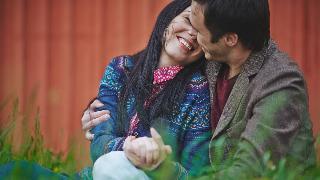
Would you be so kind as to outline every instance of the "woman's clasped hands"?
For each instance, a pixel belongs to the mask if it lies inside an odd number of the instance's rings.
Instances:
[[[127,157],[135,166],[145,170],[152,170],[158,167],[166,158],[172,151],[171,147],[169,145],[165,145],[162,139],[162,138],[157,131],[153,128],[150,129],[151,133],[151,137],[141,137],[137,138],[134,136],[128,136],[125,141],[123,147],[125,154]]]
[[[154,128],[150,128],[151,137],[142,137],[128,136],[125,140],[123,147],[124,152],[126,156],[131,162],[132,164],[141,169],[148,170],[152,170],[158,167],[166,158],[173,151],[169,145],[165,145],[162,138],[158,132]],[[84,113],[81,120],[82,124],[82,128],[85,133],[85,137],[89,140],[93,140],[94,135],[89,131],[94,127],[103,122],[108,120],[110,117],[110,111],[106,110],[97,111],[95,112],[96,109],[101,107],[104,105],[98,100],[94,100],[90,105]]]

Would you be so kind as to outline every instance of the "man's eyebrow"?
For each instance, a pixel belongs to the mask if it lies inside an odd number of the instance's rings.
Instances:
[[[182,12],[182,14],[191,13],[191,10],[186,10]]]

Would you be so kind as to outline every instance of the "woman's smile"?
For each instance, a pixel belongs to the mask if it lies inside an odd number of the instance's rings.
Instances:
[[[187,52],[189,52],[193,50],[194,50],[194,48],[191,42],[188,40],[182,37],[178,36],[177,37],[177,38],[179,42],[179,46],[184,50]]]

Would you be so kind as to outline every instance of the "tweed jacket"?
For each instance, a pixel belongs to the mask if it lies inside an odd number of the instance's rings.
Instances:
[[[216,156],[217,146],[217,142],[222,142],[224,153],[223,160],[231,156],[232,160],[231,166],[220,171],[220,176],[222,172],[223,174],[234,178],[234,175],[246,174],[259,175],[265,165],[261,160],[264,154],[269,151],[271,152],[271,159],[275,162],[281,158],[287,156],[308,166],[315,163],[315,153],[313,145],[312,126],[309,116],[308,107],[308,98],[305,81],[303,75],[296,65],[287,55],[280,51],[274,42],[270,40],[269,45],[259,52],[252,53],[244,64],[227,101],[220,118],[217,127],[213,132],[213,136],[210,143],[211,150],[209,155],[212,166],[216,169],[219,164]],[[213,61],[208,61],[206,71],[210,89],[210,95],[211,105],[215,100],[215,87],[221,63]]]

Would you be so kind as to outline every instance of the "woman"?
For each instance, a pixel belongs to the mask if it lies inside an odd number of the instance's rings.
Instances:
[[[132,171],[143,169],[151,178],[156,168],[162,165],[165,158],[172,151],[171,160],[175,163],[169,163],[172,167],[170,173],[182,178],[188,173],[196,177],[200,172],[200,168],[208,164],[208,146],[211,136],[209,113],[210,109],[208,84],[202,72],[205,61],[200,47],[196,41],[196,32],[191,25],[189,19],[191,1],[185,0],[177,0],[172,2],[160,13],[148,44],[144,50],[132,56],[122,56],[114,58],[106,69],[104,76],[101,81],[98,98],[104,105],[101,109],[107,110],[111,113],[101,112],[94,112],[87,110],[82,118],[83,124],[83,129],[87,130],[101,119],[106,119],[110,115],[109,119],[90,130],[94,135],[91,145],[91,156],[93,161],[97,161],[94,166],[94,177],[103,176],[111,177],[111,175],[119,176],[125,174],[122,169],[119,175],[113,169],[121,169],[111,162],[127,161],[133,165]],[[150,127],[154,127],[159,131],[167,146],[163,145],[161,137],[158,141],[154,136],[159,137],[155,131],[150,135]],[[90,116],[96,119],[90,121]],[[114,157],[123,157],[122,160]],[[122,151],[114,153],[112,151]]]
[[[91,156],[94,162],[94,174],[96,179],[110,177],[110,174],[115,174],[117,179],[126,178],[158,178],[156,173],[164,167],[169,167],[169,177],[175,176],[181,179],[185,177],[187,173],[194,176],[198,175],[202,167],[208,164],[208,149],[211,132],[209,117],[210,106],[208,84],[202,72],[204,65],[203,53],[196,40],[196,32],[192,27],[189,21],[190,8],[191,0],[175,0],[163,9],[158,18],[147,47],[133,56],[122,56],[114,58],[106,69],[100,86],[98,99],[105,105],[101,109],[109,110],[110,114],[106,116],[105,111],[93,112],[87,111],[84,116],[84,122],[86,122],[86,116],[92,116],[95,120],[89,122],[89,125],[84,125],[84,129],[90,128],[92,125],[96,125],[96,118],[105,119],[106,121],[98,125],[91,130],[94,135],[91,145]],[[33,179],[51,177],[65,179],[63,175],[56,174],[40,166],[26,162],[20,162],[21,170],[32,170]],[[0,177],[9,177],[12,172],[12,163],[0,169],[4,170]],[[90,171],[83,171],[79,174],[82,179],[91,178]],[[105,167],[106,164],[116,166]],[[151,126],[156,128],[150,131]]]

